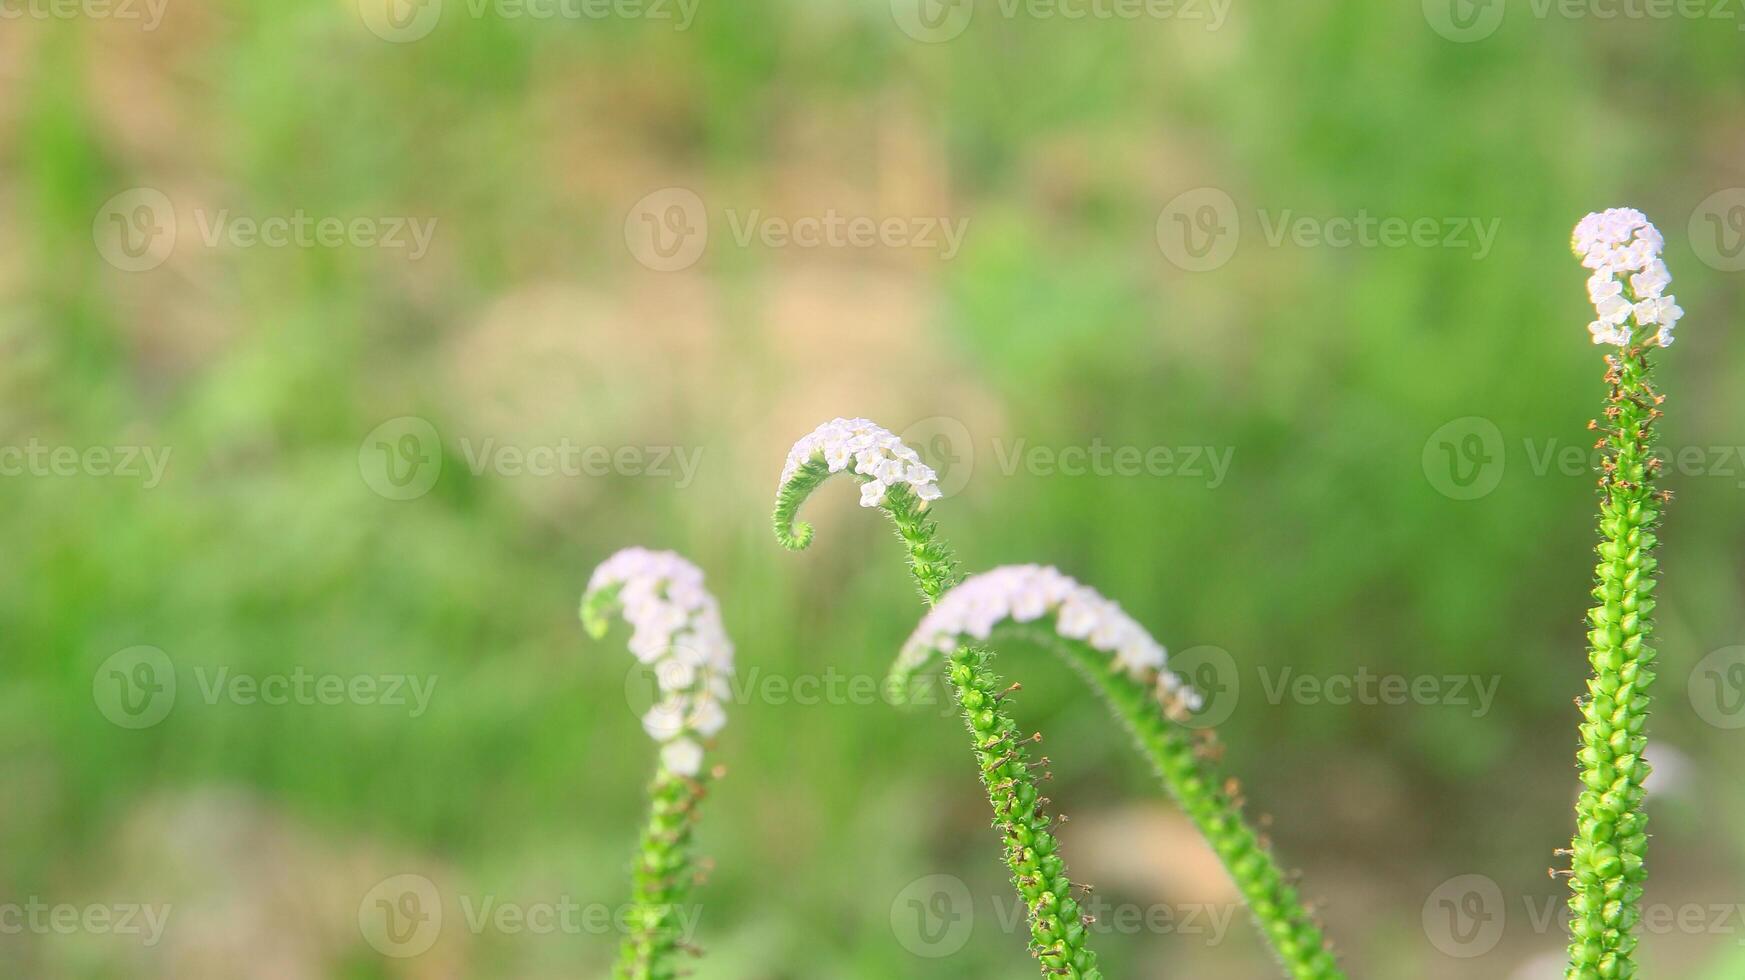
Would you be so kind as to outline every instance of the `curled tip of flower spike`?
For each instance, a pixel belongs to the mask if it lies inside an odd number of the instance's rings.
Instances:
[[[1673,343],[1673,330],[1684,312],[1666,290],[1671,277],[1660,255],[1665,244],[1661,233],[1640,211],[1628,208],[1614,208],[1588,214],[1575,226],[1571,249],[1592,272],[1586,286],[1597,317],[1587,326],[1594,344],[1629,348],[1635,343],[1668,347]]]
[[[1155,685],[1160,699],[1196,711],[1201,705],[1200,694],[1167,668],[1166,649],[1115,603],[1052,567],[1031,564],[1000,567],[971,577],[945,594],[906,642],[891,673],[890,689],[907,689],[908,681],[938,654],[948,654],[963,643],[986,640],[997,625],[1007,622],[1024,624],[1051,619],[1055,635],[1112,655],[1116,664],[1137,680]]]
[[[795,519],[800,506],[817,486],[836,473],[847,471],[861,480],[861,506],[866,507],[888,506],[904,493],[912,494],[922,507],[941,496],[936,473],[922,461],[920,455],[888,430],[864,418],[838,418],[822,424],[800,440],[790,450],[780,478],[774,514],[774,532],[785,547],[794,550],[804,549],[812,540],[813,527]]]
[[[597,639],[605,635],[612,614],[621,611],[633,630],[628,647],[641,663],[652,666],[661,697],[643,718],[644,730],[661,745],[660,755],[663,768],[677,776],[694,777],[702,770],[703,752],[701,740],[714,736],[726,723],[724,704],[731,694],[730,680],[733,670],[733,647],[724,630],[715,598],[704,588],[702,571],[674,552],[627,548],[612,555],[595,570],[581,601],[581,620],[588,633]]]

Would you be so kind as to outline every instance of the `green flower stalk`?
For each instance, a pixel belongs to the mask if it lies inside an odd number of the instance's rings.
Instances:
[[[1202,734],[1203,744],[1196,747],[1179,724],[1200,707],[1200,695],[1166,667],[1167,651],[1114,603],[1049,566],[1005,566],[971,577],[947,593],[932,609],[904,647],[892,672],[892,690],[900,690],[940,652],[949,652],[964,643],[986,641],[997,631],[1015,632],[1061,653],[1099,692],[1128,729],[1169,790],[1228,869],[1288,976],[1295,978],[1330,978],[1343,976],[1319,926],[1271,854],[1268,844],[1244,820],[1238,786],[1217,771],[1218,746],[1209,731]]]
[[[1592,675],[1579,705],[1582,715],[1578,761],[1583,787],[1576,806],[1577,829],[1571,845],[1569,980],[1594,980],[1636,977],[1636,934],[1645,877],[1646,823],[1644,783],[1650,768],[1643,758],[1655,652],[1647,643],[1652,631],[1656,528],[1669,493],[1654,488],[1660,462],[1653,454],[1652,424],[1662,416],[1660,396],[1649,381],[1648,349],[1669,346],[1682,311],[1664,290],[1671,279],[1660,257],[1662,237],[1639,211],[1612,209],[1587,216],[1576,228],[1572,248],[1592,272],[1587,286],[1598,318],[1588,326],[1595,343],[1617,345],[1620,353],[1606,355],[1608,392],[1604,418],[1589,425],[1602,434],[1596,447],[1603,451],[1598,527],[1601,540],[1587,636]],[[1618,276],[1628,273],[1628,289]]]
[[[1006,708],[1015,686],[1004,689],[991,669],[987,652],[965,646],[951,651],[946,675],[971,736],[975,759],[1005,848],[1005,860],[1027,909],[1031,933],[1030,952],[1038,959],[1043,976],[1101,980],[1096,956],[1087,946],[1089,920],[1076,900],[1054,830],[1055,820],[1044,813],[1048,800],[1040,794],[1028,749],[1042,739],[1039,733],[1024,738]],[[783,473],[774,516],[776,536],[788,549],[802,549],[811,541],[812,527],[794,522],[804,498],[833,473],[850,469],[863,479],[861,505],[882,508],[891,519],[907,553],[911,571],[926,603],[935,603],[958,578],[954,556],[937,538],[935,523],[925,514],[928,503],[941,495],[933,471],[887,430],[863,419],[837,420],[822,426],[796,444]]]
[[[676,554],[629,547],[613,555],[595,571],[582,599],[581,616],[585,629],[597,640],[606,634],[611,616],[620,610],[634,629],[628,646],[639,661],[652,666],[662,698],[643,717],[644,730],[661,745],[658,769],[650,785],[651,807],[633,872],[633,908],[614,974],[616,980],[667,980],[685,974],[680,953],[697,953],[683,933],[681,911],[699,877],[691,853],[694,823],[710,777],[702,772],[703,744],[723,728],[733,666],[733,649],[722,625],[716,600],[704,589],[702,571]]]
[[[1343,977],[1320,928],[1272,857],[1268,843],[1243,820],[1237,785],[1216,772],[1217,745],[1209,730],[1198,733],[1199,746],[1178,724],[1198,704],[1198,695],[1162,668],[1163,651],[1135,624],[1121,635],[1131,648],[1113,659],[1082,642],[1053,643],[1094,687],[1131,733],[1173,797],[1196,824],[1230,872],[1285,969],[1296,980]],[[892,519],[924,599],[933,606],[961,579],[952,550],[938,537],[936,525],[926,513],[926,503],[939,495],[929,471],[887,466],[882,457],[895,457],[918,465],[919,457],[884,430],[864,420],[839,420],[826,424],[795,446],[784,471],[774,516],[776,536],[789,548],[805,548],[813,530],[795,519],[806,496],[833,473],[849,468],[863,480],[862,505],[882,507]],[[987,654],[971,646],[954,646],[948,656],[948,677],[961,694],[968,685],[985,695],[996,687],[987,673]],[[900,696],[939,646],[900,656],[888,688]],[[1022,890],[1024,877],[1014,868]]]

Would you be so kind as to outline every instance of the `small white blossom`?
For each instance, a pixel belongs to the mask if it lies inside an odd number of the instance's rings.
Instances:
[[[1001,621],[1031,622],[1053,614],[1055,631],[1065,638],[1084,641],[1096,649],[1112,655],[1115,662],[1136,679],[1157,685],[1161,693],[1178,697],[1191,709],[1198,709],[1200,696],[1167,669],[1167,651],[1116,604],[1051,567],[1030,564],[1000,567],[969,578],[942,597],[905,644],[899,660],[899,670],[915,670],[924,664],[935,652],[951,650],[967,639],[984,640]]]
[[[680,738],[667,743],[662,747],[660,754],[662,765],[669,771],[677,775],[692,777],[696,776],[700,770],[704,752],[699,744],[690,739]]]
[[[1594,270],[1586,285],[1597,318],[1587,326],[1594,344],[1628,346],[1633,335],[1632,317],[1637,327],[1658,325],[1655,342],[1664,348],[1672,343],[1672,329],[1682,311],[1676,307],[1671,296],[1663,295],[1672,278],[1660,256],[1665,243],[1661,234],[1642,212],[1622,207],[1589,214],[1575,226],[1571,245],[1584,267]],[[1628,291],[1620,277],[1627,276]]]
[[[831,473],[849,469],[867,481],[862,486],[861,505],[876,508],[885,502],[887,490],[904,485],[921,501],[931,501],[941,496],[934,471],[922,463],[919,455],[889,431],[864,418],[837,418],[821,425],[797,442],[789,452],[778,484],[785,488],[803,466],[814,459],[822,459]]]
[[[673,552],[629,547],[609,557],[593,573],[583,599],[584,612],[606,600],[601,616],[616,606],[633,628],[629,647],[641,663],[652,664],[661,699],[641,719],[649,736],[662,743],[662,765],[675,774],[693,776],[700,770],[703,749],[690,735],[708,738],[720,731],[727,718],[722,703],[730,697],[734,650],[722,624],[718,604],[704,586],[701,570]]]

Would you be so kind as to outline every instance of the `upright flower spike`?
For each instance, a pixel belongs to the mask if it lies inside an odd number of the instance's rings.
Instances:
[[[675,553],[627,547],[610,557],[595,570],[581,601],[583,627],[597,640],[606,634],[612,614],[620,610],[634,629],[628,646],[639,661],[652,666],[661,698],[642,719],[645,731],[660,744],[659,764],[650,788],[651,813],[642,835],[634,876],[633,911],[615,972],[617,980],[668,980],[683,973],[676,959],[683,946],[680,908],[687,899],[696,875],[690,854],[692,829],[708,778],[702,773],[703,743],[719,732],[727,720],[722,704],[729,697],[734,651],[722,625],[717,602],[704,588],[702,571]]]
[[[892,671],[892,690],[904,690],[916,672],[962,643],[987,641],[1001,627],[1022,631],[1027,637],[1059,650],[1100,692],[1148,756],[1165,785],[1199,829],[1235,881],[1288,976],[1302,980],[1323,980],[1342,976],[1320,928],[1264,842],[1244,820],[1238,787],[1218,772],[1214,761],[1223,754],[1208,730],[1199,752],[1169,719],[1181,719],[1201,706],[1201,695],[1168,668],[1165,648],[1115,603],[1049,566],[1004,566],[971,577],[945,594],[924,618],[904,646]]]
[[[973,753],[1006,849],[1006,862],[1026,906],[1031,929],[1030,951],[1039,961],[1043,977],[1100,980],[1103,976],[1086,942],[1088,921],[1075,897],[1053,830],[1055,821],[1043,812],[1048,801],[1038,790],[1027,747],[1041,736],[1022,737],[1006,706],[1010,691],[1002,691],[985,652],[963,646],[950,653],[947,674],[973,742]],[[936,526],[924,513],[929,502],[941,496],[933,472],[892,433],[865,419],[837,419],[820,426],[793,446],[783,471],[774,514],[775,532],[784,546],[795,550],[808,546],[812,536],[811,526],[795,522],[797,511],[811,491],[834,473],[849,471],[862,481],[861,505],[882,508],[892,520],[908,554],[911,571],[926,603],[933,604],[957,579],[956,562],[949,549],[935,539]]]
[[[1592,673],[1581,707],[1579,766],[1583,787],[1576,806],[1576,832],[1571,844],[1569,980],[1596,980],[1636,976],[1636,928],[1645,877],[1646,823],[1644,783],[1650,768],[1643,758],[1655,652],[1649,645],[1654,607],[1656,527],[1669,492],[1655,490],[1661,461],[1653,456],[1653,423],[1662,416],[1662,399],[1650,382],[1649,348],[1671,344],[1673,327],[1683,312],[1663,290],[1671,279],[1660,257],[1662,236],[1638,210],[1611,209],[1586,216],[1575,229],[1572,248],[1592,272],[1588,289],[1600,318],[1588,327],[1597,343],[1619,345],[1620,352],[1606,355],[1608,395],[1603,417],[1588,426],[1602,434],[1595,448],[1603,450],[1598,525],[1601,542],[1587,636]],[[1629,272],[1628,294],[1616,277]]]
[[[1201,750],[1170,719],[1193,709],[1199,695],[1173,679],[1151,678],[1145,671],[1162,667],[1163,651],[1129,620],[1117,628],[1111,605],[1099,599],[1049,609],[1046,587],[1013,599],[1012,609],[1028,617],[1039,603],[1046,614],[1066,617],[1066,628],[1098,643],[1061,643],[1061,652],[1101,694],[1152,763],[1165,786],[1199,828],[1232,875],[1288,975],[1296,980],[1328,980],[1343,977],[1320,929],[1282,873],[1268,847],[1243,818],[1234,783],[1216,772],[1217,744],[1209,731],[1200,732]],[[898,659],[889,688],[895,695],[909,690],[914,676],[936,650],[947,653],[947,672],[973,735],[988,792],[1008,844],[1008,863],[1032,910],[1033,951],[1041,951],[1045,975],[1100,976],[1093,963],[1079,972],[1061,968],[1050,935],[1074,936],[1069,912],[1076,912],[1046,819],[1019,802],[1039,799],[1014,722],[1003,711],[1005,698],[991,672],[988,652],[967,645],[948,650],[937,636]],[[795,522],[798,509],[810,493],[833,473],[850,469],[846,464],[834,466],[827,450],[849,439],[868,440],[886,454],[906,460],[919,457],[884,430],[867,421],[839,419],[818,428],[791,451],[776,502],[774,521],[777,537],[789,548],[804,548],[812,537],[811,527]],[[925,601],[934,606],[961,580],[953,552],[940,538],[926,510],[937,489],[905,483],[862,495],[887,511],[907,552],[910,568]],[[1016,861],[1031,854],[1043,856],[1058,875],[1042,879]],[[1003,616],[974,605],[972,639],[984,620],[990,627]],[[1050,911],[1043,895],[1057,895],[1056,916],[1040,921],[1039,910]],[[1027,832],[1036,843],[1031,849],[1012,844]],[[1158,694],[1172,695],[1160,711]],[[1077,948],[1086,956],[1080,928]],[[855,469],[863,481],[875,478]]]
[[[1624,347],[1655,345],[1668,348],[1673,342],[1673,329],[1684,314],[1672,295],[1663,292],[1672,279],[1661,257],[1664,241],[1658,230],[1639,210],[1615,208],[1589,214],[1577,224],[1572,237],[1572,249],[1591,273],[1586,286],[1597,317],[1587,326],[1594,344]]]

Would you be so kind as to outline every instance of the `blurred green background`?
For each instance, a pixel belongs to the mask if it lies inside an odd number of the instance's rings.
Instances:
[[[750,0],[542,11],[501,2],[140,0],[132,7],[9,5],[0,26],[0,448],[0,761],[0,902],[90,908],[169,907],[160,942],[92,925],[0,928],[0,972],[18,977],[526,978],[603,976],[617,940],[609,928],[473,925],[480,906],[610,908],[621,902],[653,758],[622,633],[588,643],[574,609],[592,566],[629,543],[678,549],[707,570],[749,681],[714,754],[729,770],[708,801],[699,839],[717,866],[699,895],[700,979],[1033,976],[959,721],[939,709],[904,712],[865,696],[921,612],[886,527],[835,483],[808,506],[819,540],[791,556],[769,534],[768,508],[787,446],[825,418],[864,414],[923,443],[954,489],[937,516],[970,567],[1049,561],[1119,600],[1173,649],[1214,648],[1240,684],[1222,704],[1229,763],[1322,912],[1354,977],[1560,977],[1562,887],[1545,874],[1568,839],[1594,501],[1585,453],[1604,371],[1567,234],[1585,211],[1630,203],[1660,222],[1685,322],[1661,361],[1673,506],[1665,529],[1649,906],[1670,917],[1642,943],[1649,976],[1719,978],[1745,973],[1741,564],[1745,510],[1745,347],[1737,331],[1745,225],[1745,38],[1727,6],[1649,18],[1512,3],[1115,7]],[[1020,721],[1046,733],[1069,865],[1111,909],[1169,912],[1174,927],[1107,928],[1095,943],[1110,977],[1260,978],[1271,966],[1221,874],[1087,690],[1044,652],[1010,648],[1001,669],[1024,683]],[[1229,470],[1062,474],[1013,451],[1208,446]],[[372,902],[401,874],[436,888],[442,927],[414,956],[371,931]],[[1326,693],[1359,674],[1429,680],[1430,704],[1335,703]],[[1431,223],[1417,242],[1328,242],[1364,216]],[[913,918],[951,880],[971,926],[939,941]],[[344,696],[267,704],[226,683],[343,683]],[[783,238],[830,214],[886,220],[872,240]],[[517,461],[566,447],[630,454],[542,477]],[[343,231],[267,245],[248,226],[298,215]],[[394,678],[433,685],[426,704],[393,703]],[[922,232],[942,219],[965,232],[954,251]],[[1449,676],[1496,684],[1481,707]],[[1274,693],[1287,669],[1321,694]]]

